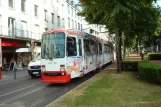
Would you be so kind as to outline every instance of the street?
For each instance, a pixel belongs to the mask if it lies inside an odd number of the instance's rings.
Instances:
[[[99,72],[97,71],[98,72],[88,74],[82,78],[77,78],[70,81],[72,82],[65,84],[43,84],[40,77],[35,78],[31,78],[27,73],[21,77],[14,79],[4,80],[0,81],[0,107],[43,107],[47,105],[58,98],[71,90],[76,87],[83,82],[87,80]],[[17,76],[18,74],[20,72],[17,72]]]

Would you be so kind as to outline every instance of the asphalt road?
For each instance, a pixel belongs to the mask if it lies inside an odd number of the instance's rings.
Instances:
[[[0,83],[0,107],[44,107],[61,96],[68,92],[82,83],[98,73],[100,71],[95,71],[97,72],[90,73],[81,78],[77,78],[70,81],[72,82],[65,84],[45,84],[41,82],[41,78],[32,78],[27,75],[22,78],[19,78],[15,80],[9,80],[1,82]]]

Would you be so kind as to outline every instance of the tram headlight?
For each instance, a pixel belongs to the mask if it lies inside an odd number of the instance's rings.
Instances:
[[[44,66],[43,64],[41,68],[43,69],[40,71],[44,72],[46,71],[46,69],[45,64]]]

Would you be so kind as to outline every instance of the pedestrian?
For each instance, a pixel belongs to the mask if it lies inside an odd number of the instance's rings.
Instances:
[[[142,48],[141,55],[142,60],[144,60],[144,50]]]

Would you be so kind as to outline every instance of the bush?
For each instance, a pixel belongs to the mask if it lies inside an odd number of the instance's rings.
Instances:
[[[154,53],[156,54],[149,54],[148,57],[149,60],[161,60],[161,54]]]
[[[153,64],[150,62],[146,61],[143,61],[139,62],[139,68],[138,66],[139,71],[139,75],[141,79],[145,80],[152,83],[161,83],[161,66]]]
[[[121,63],[121,71],[138,71],[138,61],[124,61],[122,62]]]

